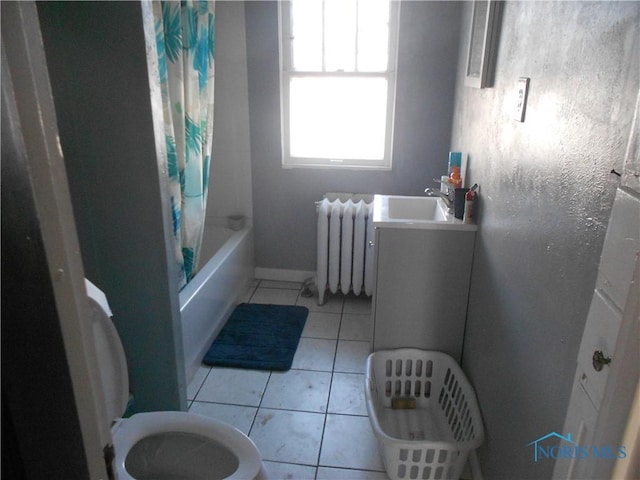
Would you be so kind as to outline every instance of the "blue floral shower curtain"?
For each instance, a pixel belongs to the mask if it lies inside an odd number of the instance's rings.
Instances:
[[[213,126],[215,45],[214,40],[214,1],[183,0],[153,2],[153,7],[162,93],[171,208],[175,241],[175,254],[180,270],[180,289],[193,277],[198,261],[203,234],[208,187]]]

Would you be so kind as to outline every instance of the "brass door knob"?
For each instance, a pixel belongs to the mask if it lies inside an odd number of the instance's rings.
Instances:
[[[596,350],[593,354],[592,360],[594,369],[597,371],[601,371],[605,365],[609,365],[612,361],[611,357],[605,357],[601,350]]]

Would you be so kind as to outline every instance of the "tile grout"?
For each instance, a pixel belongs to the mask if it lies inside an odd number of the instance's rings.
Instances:
[[[255,425],[256,419],[257,421],[258,412],[260,411],[265,394],[272,376],[273,370],[269,371],[269,375],[263,389],[258,406],[256,407],[256,411],[247,434],[250,438],[251,431],[252,432]]]
[[[320,445],[318,451],[316,462],[315,471],[315,479],[318,475],[318,469],[320,465],[321,458],[324,445],[324,438],[326,430],[329,406],[331,398],[331,392],[333,385],[333,380],[338,347],[338,339],[336,339],[335,348],[334,348],[332,368],[331,375],[331,379],[329,385],[329,389],[326,402],[323,423],[322,433],[320,439]],[[343,314],[341,310],[340,319],[338,323],[338,328],[337,337],[339,338],[341,327],[342,329],[342,316]],[[342,305],[342,310],[344,310],[344,299]]]
[[[364,371],[351,371],[347,368],[337,370],[338,354],[341,342],[351,342],[368,343],[371,349],[371,341],[359,339],[340,338],[344,325],[344,315],[370,315],[370,312],[358,310],[359,306],[351,305],[351,309],[356,311],[345,312],[348,307],[346,296],[342,296],[339,311],[323,311],[309,308],[309,314],[320,313],[339,315],[336,338],[329,338],[318,336],[302,336],[300,337],[315,340],[329,340],[334,342],[331,370],[320,370],[309,368],[291,368],[292,371],[330,373],[326,399],[323,412],[278,407],[265,407],[264,402],[267,391],[272,380],[274,371],[270,370],[261,392],[258,405],[247,405],[243,403],[228,403],[200,400],[198,398],[206,381],[215,367],[209,367],[190,403],[189,409],[197,402],[208,404],[255,408],[247,433],[249,437],[254,433],[258,416],[261,409],[289,412],[297,412],[323,415],[321,432],[316,460],[314,464],[269,459],[264,461],[286,465],[296,465],[313,468],[314,472],[313,478],[317,479],[321,468],[330,468],[368,472],[379,472],[379,470],[349,466],[325,465],[321,463],[322,454],[325,447],[325,438],[329,415],[362,418],[368,418],[367,414],[352,413],[330,412],[331,396],[337,386],[333,384],[337,374],[346,375],[358,375],[364,378]],[[264,280],[260,280],[254,285],[248,287],[245,297],[247,303],[254,302],[259,289],[290,291],[297,290],[297,294],[293,304],[289,303],[283,304],[297,306],[301,301],[302,286],[295,289],[280,285],[263,285]]]

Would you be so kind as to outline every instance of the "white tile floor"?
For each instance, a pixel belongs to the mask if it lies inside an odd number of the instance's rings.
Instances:
[[[322,306],[317,306],[317,298],[306,298],[299,295],[301,284],[285,282],[255,281],[249,286],[244,302],[298,305],[306,306],[310,312],[290,371],[275,372],[202,366],[187,389],[191,411],[225,421],[249,435],[260,451],[264,466],[263,477],[267,479],[325,480],[350,479],[382,480],[387,479],[367,415],[364,398],[364,370],[366,358],[369,353],[371,330],[370,301],[365,297],[330,295]]]

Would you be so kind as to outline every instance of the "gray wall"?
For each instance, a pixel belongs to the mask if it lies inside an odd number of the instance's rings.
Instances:
[[[251,193],[251,172],[246,51],[246,41],[243,2],[217,0],[215,4],[216,16],[216,38],[215,119],[213,139],[213,153],[211,169],[211,180],[207,210],[207,219],[217,220],[224,224],[225,216],[240,214],[251,217],[252,200]]]
[[[154,130],[141,8],[139,2],[41,2],[38,7],[64,155],[86,276],[106,293],[126,352],[136,411],[186,409],[185,375],[175,266],[168,261],[167,234],[168,213],[164,212]]]
[[[469,153],[470,181],[480,183],[479,221],[464,350],[463,365],[477,391],[489,439],[480,453],[485,479],[551,478],[552,460],[533,462],[533,450],[527,444],[547,433],[562,430],[576,363],[576,357],[595,282],[598,262],[618,179],[609,173],[614,166],[620,172],[639,86],[640,2],[506,2],[504,12],[494,88],[479,90],[462,86],[467,29],[463,28],[452,145]],[[520,75],[531,79],[525,123],[512,120],[513,92]],[[469,23],[470,7],[466,4],[463,27]]]
[[[276,2],[247,2],[244,7],[246,20],[254,218],[256,263],[257,267],[302,270],[316,270],[316,217],[314,201],[321,199],[323,194],[330,191],[397,194],[422,194],[425,187],[432,184],[431,179],[445,173],[450,141],[459,35],[461,4],[457,2],[403,2],[401,8],[396,113],[392,171],[384,172],[305,169],[281,169],[277,8]]]
[[[217,0],[215,4],[216,23],[215,96],[215,111],[210,183],[207,204],[205,227],[200,263],[201,268],[216,251],[215,226],[227,225],[226,217],[232,215],[243,215],[251,223],[252,211],[251,156],[249,126],[245,22],[244,17],[244,3],[237,1],[223,1]]]

